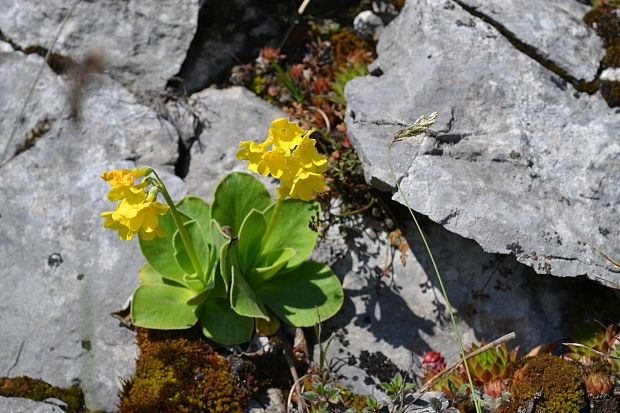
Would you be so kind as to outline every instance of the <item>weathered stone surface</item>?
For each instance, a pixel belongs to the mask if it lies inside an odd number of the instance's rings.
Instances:
[[[98,177],[102,171],[137,165],[152,165],[161,171],[177,197],[185,192],[179,179],[167,172],[177,158],[177,138],[171,125],[157,117],[151,109],[137,103],[132,95],[106,76],[96,76],[84,99],[79,122],[69,120],[65,112],[58,114],[47,133],[36,140],[33,147],[11,158],[0,170],[0,315],[0,372],[9,377],[24,375],[42,379],[55,386],[68,387],[78,380],[85,392],[89,409],[115,410],[119,379],[132,373],[137,351],[133,332],[123,327],[109,314],[121,308],[138,282],[137,272],[143,261],[136,241],[123,242],[112,232],[103,228],[100,213],[115,206],[106,199],[108,185]],[[17,53],[16,64],[23,64],[29,60]],[[3,112],[2,116],[11,119],[17,114]],[[54,82],[41,84],[53,88]]]
[[[396,371],[417,371],[414,360],[431,350],[440,351],[449,363],[457,361],[458,347],[445,302],[430,260],[413,224],[403,225],[411,249],[403,267],[399,253],[391,255],[385,233],[368,219],[357,219],[342,227],[333,226],[313,254],[313,259],[330,264],[334,272],[343,279],[345,302],[341,311],[333,318],[324,322],[322,340],[324,347],[331,335],[335,335],[328,348],[327,360],[334,365],[344,384],[361,394],[381,394],[376,384],[390,379]],[[514,330],[517,338],[508,344],[510,348],[521,344],[524,354],[538,344],[559,341],[565,334],[566,309],[577,302],[578,288],[566,279],[538,276],[528,267],[520,264],[512,257],[486,253],[474,242],[456,235],[428,220],[422,224],[440,270],[466,349],[483,339],[494,340]],[[318,361],[318,347],[314,358]]]
[[[393,190],[393,182],[387,167],[387,149],[398,130],[414,122],[418,116],[436,111],[442,114],[430,133],[394,143],[393,162],[394,170],[413,208],[454,232],[478,242],[485,251],[514,254],[519,261],[532,266],[537,272],[565,276],[587,275],[591,278],[620,283],[619,272],[586,243],[591,243],[612,257],[620,257],[620,216],[618,209],[620,198],[620,145],[618,141],[620,118],[600,97],[580,94],[528,56],[518,51],[492,27],[449,0],[426,0],[407,3],[400,16],[385,29],[379,42],[377,67],[384,73],[379,77],[368,76],[355,79],[347,85],[347,123],[351,138],[362,160],[367,180],[378,187]]]
[[[21,398],[8,398],[0,396],[0,411],[7,413],[61,413],[65,411],[59,407],[49,403],[32,401],[32,400]]]
[[[216,186],[228,173],[235,171],[247,171],[247,161],[237,160],[235,155],[239,147],[239,142],[247,140],[263,141],[266,137],[271,120],[288,116],[276,107],[264,101],[248,90],[242,87],[233,87],[225,90],[209,89],[192,95],[189,102],[195,114],[200,120],[201,126],[197,141],[192,145],[189,173],[185,180],[191,194],[211,199]],[[271,189],[275,191],[277,184],[273,179],[266,177],[261,177],[262,181]]]
[[[63,82],[43,63],[43,59],[35,55],[26,56],[21,53],[15,52],[10,47],[2,49],[7,52],[0,52],[0,104],[0,163],[1,165],[3,153],[6,148],[5,160],[12,156],[18,150],[23,149],[27,136],[38,124],[42,125],[59,117],[64,107],[65,97]],[[31,97],[30,102],[23,112],[23,117],[21,121],[17,119],[41,67],[43,70]],[[8,144],[9,137],[16,125],[17,127],[10,144]]]
[[[462,0],[454,0],[458,3],[481,15],[484,19],[503,31],[512,39],[516,39],[521,42],[535,54],[555,64],[569,76],[577,80],[593,81],[596,76],[604,51],[601,39],[581,20],[590,8],[573,0]]]
[[[169,79],[179,71],[196,29],[199,9],[198,0],[174,0],[156,1],[140,0],[127,2],[114,0],[70,2],[62,0],[49,0],[44,2],[33,0],[0,0],[0,31],[22,48],[34,46],[49,47],[50,43],[73,4],[77,3],[60,36],[54,50],[63,55],[78,59],[87,52],[97,49],[105,55],[110,75],[133,89],[158,89],[163,87]]]

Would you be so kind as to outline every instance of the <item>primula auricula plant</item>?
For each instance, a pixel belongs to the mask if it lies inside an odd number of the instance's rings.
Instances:
[[[279,177],[278,200],[274,202],[263,184],[250,174],[233,173],[225,177],[216,188],[213,202],[209,204],[197,197],[187,197],[175,204],[170,197],[163,182],[151,167],[105,172],[102,176],[112,187],[107,197],[112,201],[120,201],[115,211],[103,212],[104,226],[117,231],[120,239],[129,240],[137,233],[141,249],[147,262],[139,272],[140,284],[132,296],[131,315],[134,325],[157,329],[186,329],[198,324],[207,337],[224,344],[237,344],[249,341],[254,331],[264,334],[273,334],[282,321],[296,327],[311,326],[334,315],[342,307],[343,293],[340,282],[327,265],[305,260],[314,248],[318,234],[308,225],[319,212],[318,204],[310,200],[314,192],[322,192],[325,161],[316,150],[314,140],[294,123],[281,119],[273,122],[267,140],[261,144],[242,142],[237,157],[250,160],[249,170]],[[168,206],[155,201],[160,192]],[[136,184],[135,180],[142,177],[142,181]]]

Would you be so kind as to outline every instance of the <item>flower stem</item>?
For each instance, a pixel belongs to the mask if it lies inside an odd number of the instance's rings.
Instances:
[[[265,233],[263,237],[264,242],[267,243],[272,233],[280,213],[283,200],[277,200],[275,203],[274,210],[272,216]]]
[[[170,209],[173,219],[178,229],[183,243],[188,254],[190,260],[196,272],[196,274],[199,280],[204,281],[202,269],[196,253],[191,242],[189,235],[184,226],[179,213],[172,199],[169,194],[163,181],[153,169],[153,173],[157,180],[157,185]]]
[[[469,369],[459,330],[457,326],[452,307],[450,303],[440,274],[432,253],[425,236],[413,211],[409,204],[408,200],[401,188],[399,183],[393,171],[391,163],[391,150],[394,142],[389,144],[388,153],[388,167],[392,177],[401,196],[402,196],[421,237],[431,261],[442,291],[450,316],[463,362],[468,379],[471,391],[471,394],[475,407],[477,413],[481,413],[482,411],[477,397],[475,393],[473,382]]]

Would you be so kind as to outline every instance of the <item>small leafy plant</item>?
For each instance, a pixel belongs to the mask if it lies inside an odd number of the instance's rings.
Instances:
[[[259,145],[253,142],[242,142],[237,157],[250,160],[249,170],[266,174],[270,173],[282,181],[275,204],[262,183],[249,174],[233,173],[224,178],[216,189],[213,203],[209,204],[197,197],[187,197],[174,204],[163,182],[152,168],[107,171],[101,177],[113,186],[108,195],[110,201],[120,201],[116,210],[103,213],[105,226],[117,231],[121,239],[128,240],[138,233],[141,249],[148,263],[139,272],[140,284],[133,294],[131,309],[132,322],[138,326],[157,329],[186,329],[198,324],[205,336],[223,344],[238,344],[249,341],[255,329],[263,334],[274,334],[282,321],[296,327],[311,326],[334,315],[342,306],[343,294],[340,282],[327,265],[305,260],[314,248],[318,235],[309,224],[319,213],[318,203],[310,201],[314,193],[323,190],[324,159],[316,151],[311,135],[285,119],[273,121],[268,140]],[[167,206],[155,200],[159,192],[164,196]],[[134,178],[145,177],[139,184],[134,184]],[[273,143],[273,150],[265,151]]]

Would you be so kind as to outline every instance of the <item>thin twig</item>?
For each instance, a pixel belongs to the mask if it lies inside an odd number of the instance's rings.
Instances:
[[[452,365],[436,375],[430,380],[414,394],[414,398],[418,398],[425,392],[436,384],[450,374],[463,363],[463,359],[458,361]],[[465,356],[465,360],[467,360],[504,343],[515,338],[517,335],[513,332],[505,335],[488,344],[483,346],[477,350]]]
[[[297,393],[297,399],[298,409],[300,413],[304,413],[304,403],[302,398],[301,391],[299,384],[300,379],[297,373],[289,346],[288,341],[281,328],[278,333],[283,350],[286,361],[289,367],[290,372],[294,382],[294,388]],[[291,396],[292,391],[289,395],[289,401]],[[288,410],[288,403],[287,408]]]
[[[615,266],[618,268],[620,268],[620,264],[614,260],[604,253],[599,249],[590,243],[589,242],[585,242],[590,246],[596,251],[603,257],[610,262]]]
[[[299,389],[299,384],[309,375],[305,375],[301,377],[296,381],[295,381],[291,387],[287,400],[287,413],[290,412],[291,408],[290,406],[292,400],[292,396],[295,391],[301,391],[301,389]],[[300,393],[298,393],[298,397],[301,397]]]
[[[12,129],[2,153],[0,155],[0,167],[3,166],[4,159],[7,153],[11,143],[17,131],[18,127],[21,122],[27,107],[31,99],[36,86],[44,68],[48,61],[64,27],[69,18],[77,5],[82,0],[76,0],[70,8],[61,23],[58,30],[49,47],[41,64],[19,113],[15,120],[14,125]]]
[[[312,109],[318,112],[322,117],[326,125],[326,131],[323,135],[329,135],[331,131],[331,125],[329,119],[326,114],[323,110],[317,107],[313,106],[309,106],[309,109]]]
[[[563,345],[568,346],[575,346],[587,349],[602,357],[604,357],[616,360],[620,360],[620,357],[618,357],[607,354],[600,352],[582,344],[576,343],[562,343]]]

